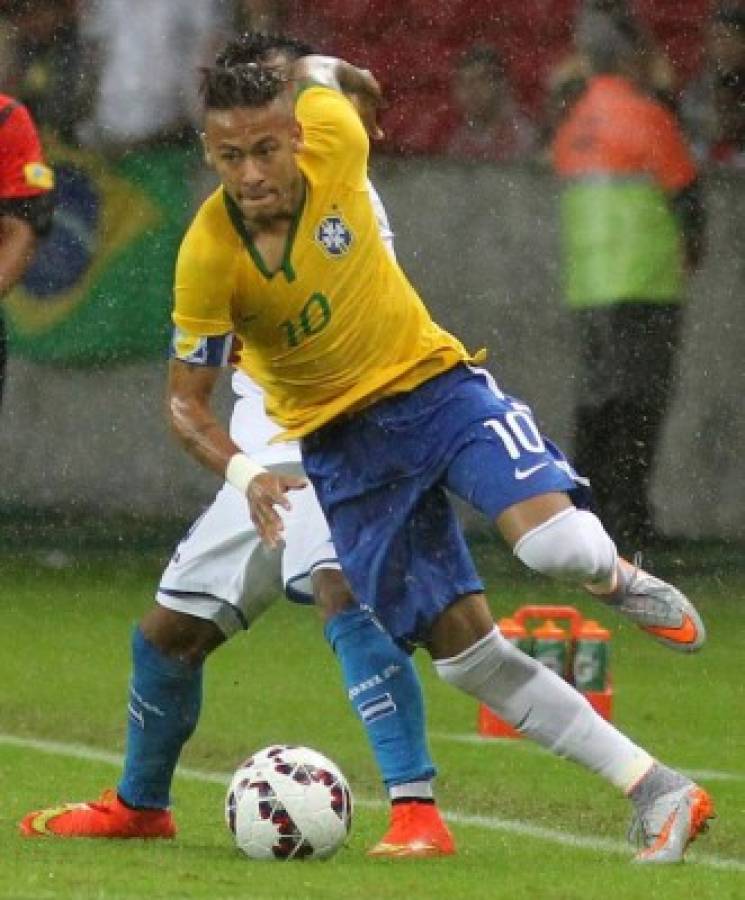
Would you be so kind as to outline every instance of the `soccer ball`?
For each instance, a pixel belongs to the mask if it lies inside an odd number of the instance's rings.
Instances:
[[[351,828],[352,808],[352,795],[346,779],[336,765],[320,753],[305,747],[286,745],[272,745],[254,754],[237,769],[228,788],[225,804],[226,823],[239,849],[252,859],[289,859],[327,858],[333,855],[344,842]]]

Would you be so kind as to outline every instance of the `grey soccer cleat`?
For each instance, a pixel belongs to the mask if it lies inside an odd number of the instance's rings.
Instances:
[[[620,562],[619,585],[613,593],[599,598],[635,623],[640,628],[658,641],[670,648],[682,652],[693,652],[699,650],[706,638],[705,626],[695,608],[677,588],[643,570],[641,566],[641,554],[635,554],[634,567],[631,573],[623,569],[631,565],[625,561]]]
[[[635,812],[629,832],[629,840],[643,846],[634,858],[634,862],[664,864],[682,861],[687,847],[699,834],[708,830],[708,820],[714,817],[714,804],[708,793],[692,782],[685,786],[664,794]]]

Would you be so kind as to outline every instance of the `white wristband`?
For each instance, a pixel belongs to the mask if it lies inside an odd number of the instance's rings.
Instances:
[[[227,465],[225,475],[226,481],[242,493],[245,494],[251,481],[258,475],[267,471],[266,469],[257,463],[244,453],[237,453],[230,458]]]

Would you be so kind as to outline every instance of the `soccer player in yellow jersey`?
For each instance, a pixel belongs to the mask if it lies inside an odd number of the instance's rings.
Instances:
[[[578,479],[562,454],[538,432],[528,406],[503,394],[486,372],[474,368],[462,344],[432,321],[419,297],[381,244],[366,191],[368,135],[344,92],[354,94],[370,132],[379,95],[373,77],[341,61],[312,57],[297,61],[289,77],[265,67],[217,67],[204,74],[205,148],[223,184],[200,210],[183,244],[176,273],[174,323],[193,340],[235,333],[241,342],[240,365],[265,389],[268,410],[290,438],[300,437],[303,463],[326,514],[339,558],[357,599],[371,608],[401,646],[425,645],[441,677],[473,696],[541,745],[604,776],[632,799],[642,847],[635,858],[641,862],[677,862],[714,811],[709,794],[685,777],[661,764],[603,720],[573,688],[507,642],[496,628],[445,489],[451,490],[486,514],[525,564],[538,572],[578,581],[668,646],[693,651],[704,641],[704,627],[694,608],[678,590],[623,561],[595,514],[581,507]],[[281,540],[282,523],[276,507],[286,507],[300,481],[265,471],[240,451],[216,421],[208,403],[215,376],[173,360],[169,388],[172,422],[177,433],[196,457],[246,493],[253,521],[270,547]]]
[[[486,372],[476,369],[461,343],[435,324],[403,273],[382,247],[366,190],[368,135],[346,94],[353,94],[371,132],[379,93],[373,77],[341,61],[311,57],[297,61],[289,78],[267,67],[216,67],[204,74],[205,147],[223,185],[201,208],[182,246],[176,273],[174,323],[192,341],[234,333],[241,342],[240,366],[265,389],[268,411],[290,438],[301,438],[302,461],[326,514],[339,558],[357,599],[371,608],[401,646],[425,645],[441,677],[470,694],[541,745],[604,776],[632,799],[641,846],[638,862],[677,862],[714,811],[709,794],[685,777],[659,763],[602,719],[572,687],[508,643],[496,628],[445,488],[457,493],[489,517],[520,559],[531,569],[582,583],[662,642],[677,649],[696,650],[704,639],[703,624],[691,604],[674,588],[622,560],[598,519],[580,504],[578,479],[562,454],[538,432],[528,406],[503,394]],[[276,508],[288,506],[299,479],[267,472],[241,452],[215,420],[209,400],[216,375],[176,359],[171,364],[169,395],[173,427],[194,456],[246,493],[253,521],[270,547],[281,540],[282,522]]]
[[[223,184],[203,205],[185,239],[177,264],[174,321],[183,338],[170,365],[169,405],[173,429],[196,458],[245,493],[252,519],[269,547],[282,541],[281,508],[289,506],[303,479],[266,470],[242,452],[217,421],[209,405],[217,371],[188,362],[194,347],[235,334],[240,342],[239,365],[265,389],[268,410],[289,438],[300,437],[303,464],[324,510],[339,557],[356,599],[370,608],[401,647],[425,646],[442,678],[482,702],[529,738],[603,776],[630,797],[641,846],[635,860],[658,863],[678,861],[714,811],[709,794],[684,776],[658,762],[600,717],[573,687],[504,640],[495,624],[445,489],[455,492],[489,517],[522,562],[535,571],[581,583],[662,642],[679,650],[696,650],[704,640],[703,623],[681,592],[621,559],[599,520],[581,504],[581,483],[562,454],[538,432],[528,406],[502,393],[488,373],[477,368],[461,344],[432,321],[418,296],[381,244],[365,189],[369,138],[345,93],[355,95],[362,118],[372,132],[378,87],[368,74],[338,60],[311,57],[297,61],[289,75],[261,66],[217,66],[204,74],[205,149]]]

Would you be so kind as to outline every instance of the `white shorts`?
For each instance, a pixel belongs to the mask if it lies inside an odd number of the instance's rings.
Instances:
[[[278,598],[282,585],[288,598],[298,602],[313,603],[311,576],[316,569],[340,569],[326,521],[311,486],[287,494],[293,508],[289,511],[279,510],[285,523],[284,546],[281,550],[270,550],[262,544],[250,518],[246,498],[237,490],[227,483],[217,494],[212,504],[194,524],[177,548],[163,574],[156,596],[159,604],[170,609],[213,621],[227,637],[247,627]],[[286,472],[299,472],[297,464],[277,467]]]

